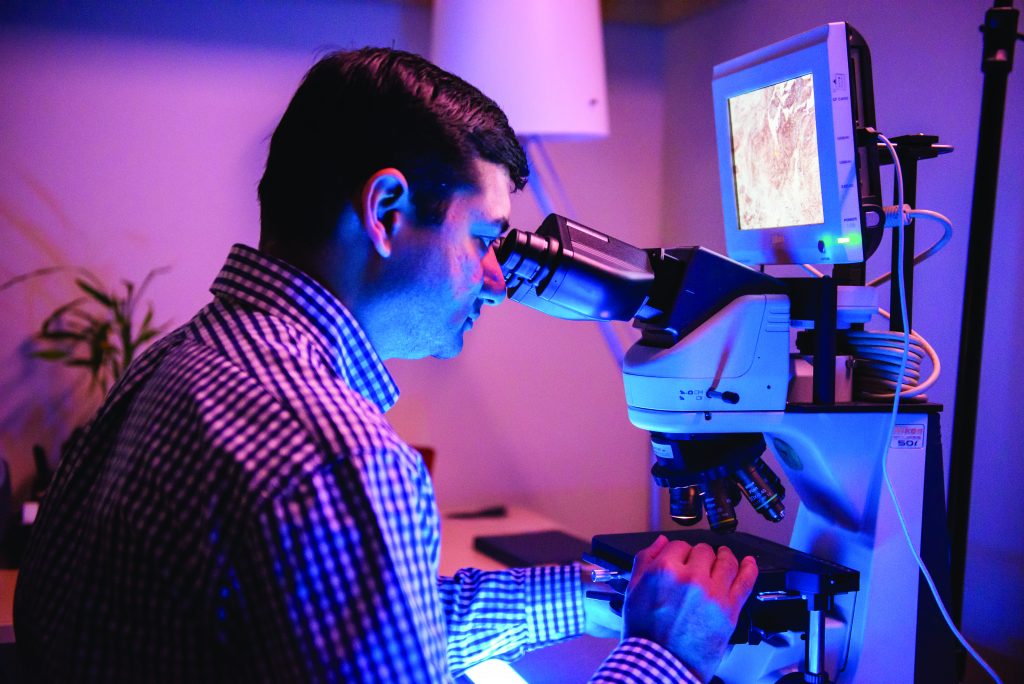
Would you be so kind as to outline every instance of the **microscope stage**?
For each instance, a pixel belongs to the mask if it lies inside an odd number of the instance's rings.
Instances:
[[[768,540],[744,533],[721,534],[707,530],[669,530],[671,531],[598,535],[592,539],[592,554],[588,559],[603,567],[629,572],[632,567],[635,554],[652,543],[660,533],[670,540],[681,540],[693,545],[704,542],[716,549],[723,545],[729,547],[739,559],[750,554],[758,561],[759,575],[753,595],[783,592],[804,595],[835,595],[859,590],[859,575],[857,571]]]
[[[817,598],[815,602],[828,604],[830,597],[859,590],[860,572],[752,535],[741,533],[720,534],[709,530],[670,530],[672,531],[599,535],[592,539],[592,553],[584,555],[585,560],[606,569],[627,573],[631,571],[635,554],[652,543],[660,533],[670,540],[681,540],[693,545],[704,542],[714,547],[728,546],[739,559],[750,554],[758,561],[759,574],[753,591],[741,612],[736,629],[730,641],[735,644],[780,643],[773,636],[787,631],[806,632],[808,628],[808,598]],[[610,598],[606,593],[601,598],[612,601],[613,609],[621,611],[622,597]],[[612,588],[624,591],[625,581]]]

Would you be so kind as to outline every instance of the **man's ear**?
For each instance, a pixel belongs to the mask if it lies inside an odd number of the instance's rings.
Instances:
[[[383,258],[390,257],[392,246],[392,237],[399,224],[411,210],[410,195],[408,183],[402,172],[394,168],[385,168],[374,173],[364,185],[361,197],[360,218],[370,240],[379,255]]]

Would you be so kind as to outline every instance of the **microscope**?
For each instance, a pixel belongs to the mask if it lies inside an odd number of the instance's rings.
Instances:
[[[874,117],[867,45],[851,26],[835,22],[715,67],[713,87],[728,257],[701,247],[641,249],[570,219],[552,213],[534,233],[512,230],[496,248],[510,299],[561,319],[593,321],[632,321],[640,336],[621,363],[629,421],[650,433],[654,482],[667,489],[672,520],[686,528],[706,520],[708,529],[668,532],[668,537],[729,546],[738,554],[756,556],[761,575],[733,636],[734,647],[716,675],[724,682],[952,682],[954,651],[903,538],[900,519],[882,484],[886,472],[897,492],[909,533],[934,576],[948,573],[938,406],[917,398],[902,402],[890,437],[893,403],[868,387],[872,349],[858,346],[875,311],[874,291],[865,286],[865,261],[880,244],[883,222],[878,166],[894,161],[873,135]],[[772,523],[787,515],[786,491],[770,460],[783,469],[800,500],[791,537],[784,546],[739,531],[742,500]],[[635,553],[651,543],[658,532],[596,536],[587,559],[611,570],[628,573]],[[947,150],[931,136],[904,136],[894,148],[904,166]],[[763,264],[831,264],[831,277],[780,278],[764,273]]]

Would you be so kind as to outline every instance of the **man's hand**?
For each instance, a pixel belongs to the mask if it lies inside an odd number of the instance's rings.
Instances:
[[[722,545],[717,552],[705,543],[692,546],[682,541],[670,541],[660,535],[652,545],[636,555],[624,606],[624,637],[644,637],[667,648],[704,681],[709,681],[723,658],[742,606],[753,588],[758,573],[755,558],[747,556],[739,563],[731,550]]]

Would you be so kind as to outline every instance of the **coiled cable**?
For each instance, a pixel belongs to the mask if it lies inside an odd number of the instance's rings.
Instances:
[[[855,361],[854,390],[856,398],[866,401],[893,401],[896,387],[900,382],[900,394],[903,399],[918,401],[927,401],[925,391],[935,383],[941,371],[941,365],[938,355],[926,339],[915,331],[911,330],[906,369],[901,378],[899,371],[903,354],[904,334],[899,332],[887,331],[848,330],[846,334]],[[927,357],[931,364],[931,373],[922,381],[921,363]],[[890,313],[882,309],[877,309],[880,314],[888,319]]]

